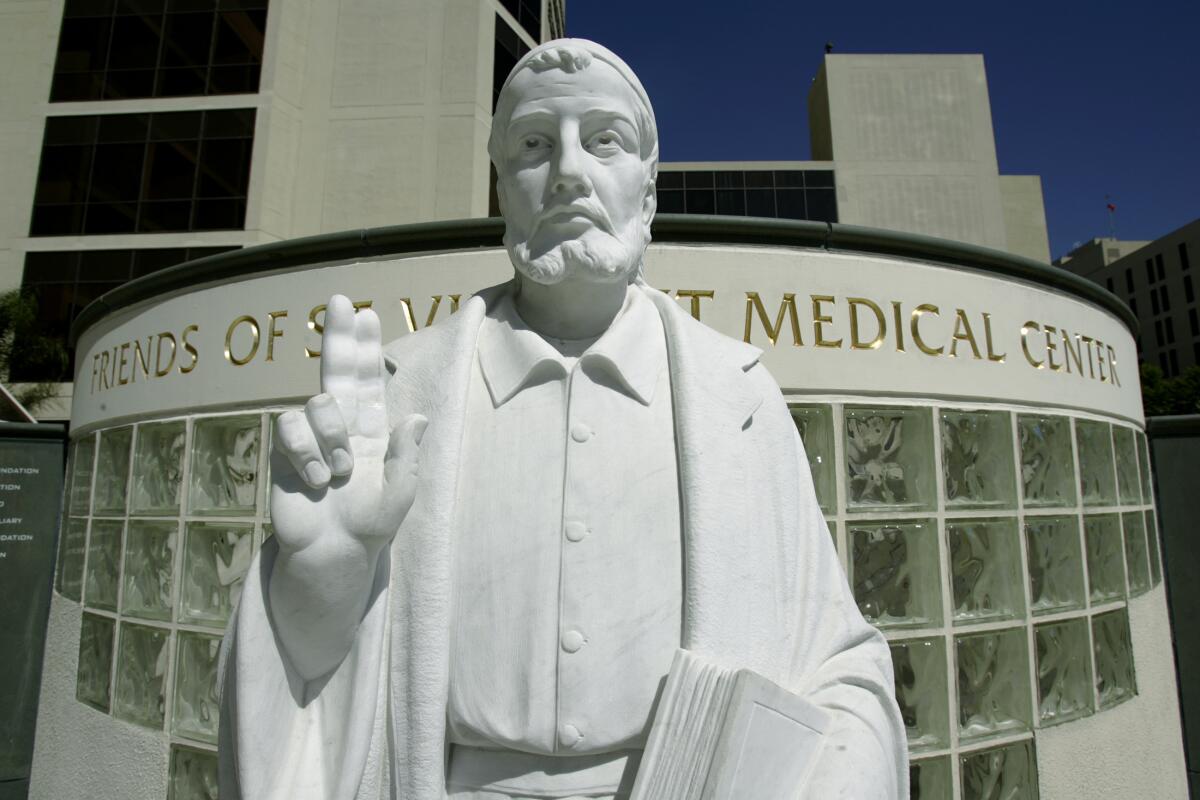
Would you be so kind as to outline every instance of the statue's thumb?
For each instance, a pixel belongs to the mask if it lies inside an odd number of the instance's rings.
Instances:
[[[428,419],[421,414],[412,414],[391,432],[384,462],[384,481],[394,491],[401,489],[405,480],[415,480],[418,466],[419,447],[428,425]]]

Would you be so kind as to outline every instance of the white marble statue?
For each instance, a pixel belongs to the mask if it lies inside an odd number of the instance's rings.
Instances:
[[[331,800],[625,797],[636,773],[661,684],[677,647],[759,673],[829,712],[833,725],[806,796],[892,799],[908,796],[904,726],[896,705],[888,646],[857,611],[816,501],[803,449],[781,394],[753,347],[713,332],[642,280],[641,269],[656,203],[657,130],[646,91],[626,64],[605,48],[583,40],[559,40],[540,46],[520,60],[502,89],[489,143],[515,278],[471,297],[454,316],[381,349],[377,315],[337,296],[328,304],[321,363],[322,393],[278,421],[273,465],[272,512],[275,532],[250,570],[223,650],[220,755],[222,800]]]

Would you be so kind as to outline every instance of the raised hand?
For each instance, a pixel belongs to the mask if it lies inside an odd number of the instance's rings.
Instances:
[[[356,312],[348,298],[337,294],[330,300],[326,312],[321,355],[321,392],[310,400],[303,411],[288,411],[277,419],[272,456],[272,519],[282,549],[294,552],[305,549],[322,538],[348,536],[374,549],[387,543],[397,531],[413,501],[416,485],[419,444],[428,420],[414,414],[390,431],[385,402],[386,372],[383,365],[379,317],[370,308]]]

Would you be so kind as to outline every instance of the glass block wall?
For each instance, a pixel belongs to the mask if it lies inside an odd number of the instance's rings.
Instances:
[[[1038,798],[1035,731],[1106,710],[1136,695],[1137,687],[1127,611],[1127,599],[1143,594],[1162,580],[1145,434],[1127,425],[1015,408],[910,406],[848,403],[794,404],[792,413],[805,444],[818,495],[861,612],[884,632],[891,645],[898,698],[908,733],[912,798]]]
[[[1036,730],[1104,711],[1137,694],[1126,602],[1160,583],[1162,574],[1144,434],[1121,423],[1007,407],[902,405],[835,402],[795,404],[791,410],[807,449],[816,490],[860,609],[890,641],[898,698],[908,731],[913,798],[956,800],[1037,798]],[[76,698],[100,712],[168,734],[171,799],[216,798],[217,662],[220,639],[254,553],[270,533],[266,466],[272,411],[151,421],[98,431],[73,443],[56,588],[63,597],[83,605]]]
[[[216,756],[218,709],[216,678],[220,640],[254,554],[270,531],[267,503],[266,460],[262,443],[268,441],[270,416],[256,412],[190,419],[176,419],[103,430],[73,443],[66,502],[67,518],[60,544],[56,589],[63,597],[83,603],[76,695],[78,701],[125,721],[169,733],[169,797],[173,800],[211,800],[217,797]]]

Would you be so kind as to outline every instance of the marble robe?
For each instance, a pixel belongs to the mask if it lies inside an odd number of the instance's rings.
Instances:
[[[662,292],[643,287],[661,314],[667,339],[683,512],[684,563],[684,647],[732,666],[749,667],[830,712],[834,723],[807,793],[813,799],[896,800],[908,797],[905,728],[894,699],[890,652],[882,635],[862,619],[847,585],[815,496],[802,445],[778,386],[759,360],[760,350],[702,326]],[[377,570],[370,602],[350,653],[328,676],[305,684],[291,668],[270,622],[268,583],[276,549],[270,539],[250,569],[238,608],[226,634],[220,671],[222,703],[219,737],[220,790],[223,800],[442,800],[445,796],[446,722],[449,664],[452,534],[458,460],[475,342],[487,306],[505,287],[493,287],[472,297],[450,318],[389,345],[384,356],[393,375],[386,393],[392,423],[413,412],[427,415],[416,500]]]

